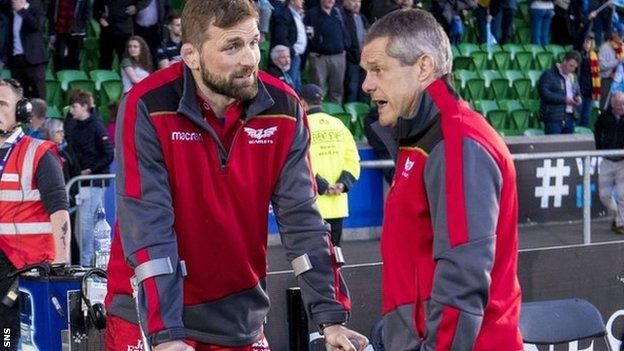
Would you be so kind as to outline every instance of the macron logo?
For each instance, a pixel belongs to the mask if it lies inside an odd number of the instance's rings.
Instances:
[[[268,138],[273,136],[276,132],[278,128],[277,126],[267,128],[263,129],[256,129],[245,127],[244,130],[252,140],[249,140],[249,144],[273,144],[273,140]]]
[[[172,132],[171,135],[171,140],[176,141],[192,141],[203,142],[203,137],[200,133],[192,132]]]

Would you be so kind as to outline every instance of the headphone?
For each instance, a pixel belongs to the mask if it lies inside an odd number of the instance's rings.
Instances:
[[[87,308],[87,317],[91,322],[96,329],[101,330],[105,329],[106,325],[106,311],[102,303],[98,303],[92,304],[87,295],[87,279],[91,276],[98,276],[103,278],[107,278],[107,273],[103,270],[99,268],[92,268],[85,273],[82,278],[81,287],[81,297]]]
[[[16,119],[17,123],[26,123],[31,119],[32,109],[33,111],[32,103],[26,98],[22,97],[16,104]],[[7,83],[12,87],[17,90],[23,95],[23,89],[21,85],[17,80],[13,79],[3,79],[3,81]]]

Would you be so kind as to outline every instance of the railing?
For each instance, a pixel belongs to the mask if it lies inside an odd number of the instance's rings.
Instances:
[[[583,158],[583,244],[591,244],[591,203],[590,180],[591,157],[624,157],[624,150],[596,150],[594,151],[580,151],[560,152],[538,153],[530,153],[512,154],[513,161],[522,161],[546,159],[557,158]],[[361,168],[390,168],[395,166],[393,160],[375,160],[373,161],[361,161]]]

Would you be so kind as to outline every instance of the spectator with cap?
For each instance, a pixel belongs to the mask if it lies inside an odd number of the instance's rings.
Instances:
[[[31,99],[30,100],[32,108],[31,118],[29,122],[28,130],[26,134],[34,138],[41,139],[45,139],[40,130],[46,119],[47,104],[45,100],[37,98]]]
[[[556,63],[552,68],[545,71],[541,76],[538,82],[538,88],[540,100],[540,115],[545,127],[545,134],[573,134],[575,125],[575,110],[582,102],[580,91],[575,73],[581,61],[581,55],[576,51],[571,51],[566,54],[560,63]]]
[[[340,120],[322,111],[322,103],[323,91],[318,85],[308,84],[302,88],[301,96],[303,109],[307,111],[311,135],[310,156],[319,194],[316,202],[318,206],[323,219],[331,225],[331,235],[334,246],[340,246],[344,218],[348,217],[348,199],[347,192],[352,189],[360,174],[359,156],[356,144],[351,133]]]
[[[600,64],[601,88],[600,108],[603,109],[607,106],[614,75],[618,65],[624,62],[624,49],[623,45],[624,25],[618,24],[612,32],[610,40],[603,43],[599,49],[598,57]]]
[[[291,68],[291,63],[290,50],[288,47],[281,45],[277,45],[271,49],[270,56],[272,65],[270,65],[267,71],[269,74],[281,80],[288,85],[293,88],[295,88],[294,82],[288,73]]]

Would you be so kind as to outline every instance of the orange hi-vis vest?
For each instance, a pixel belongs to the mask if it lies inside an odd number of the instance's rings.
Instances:
[[[7,161],[0,180],[0,248],[16,268],[21,268],[26,265],[46,261],[54,261],[55,249],[50,219],[50,215],[46,211],[42,202],[40,193],[35,184],[37,167],[43,155],[49,150],[56,151],[56,146],[50,142],[24,136],[14,147]]]

